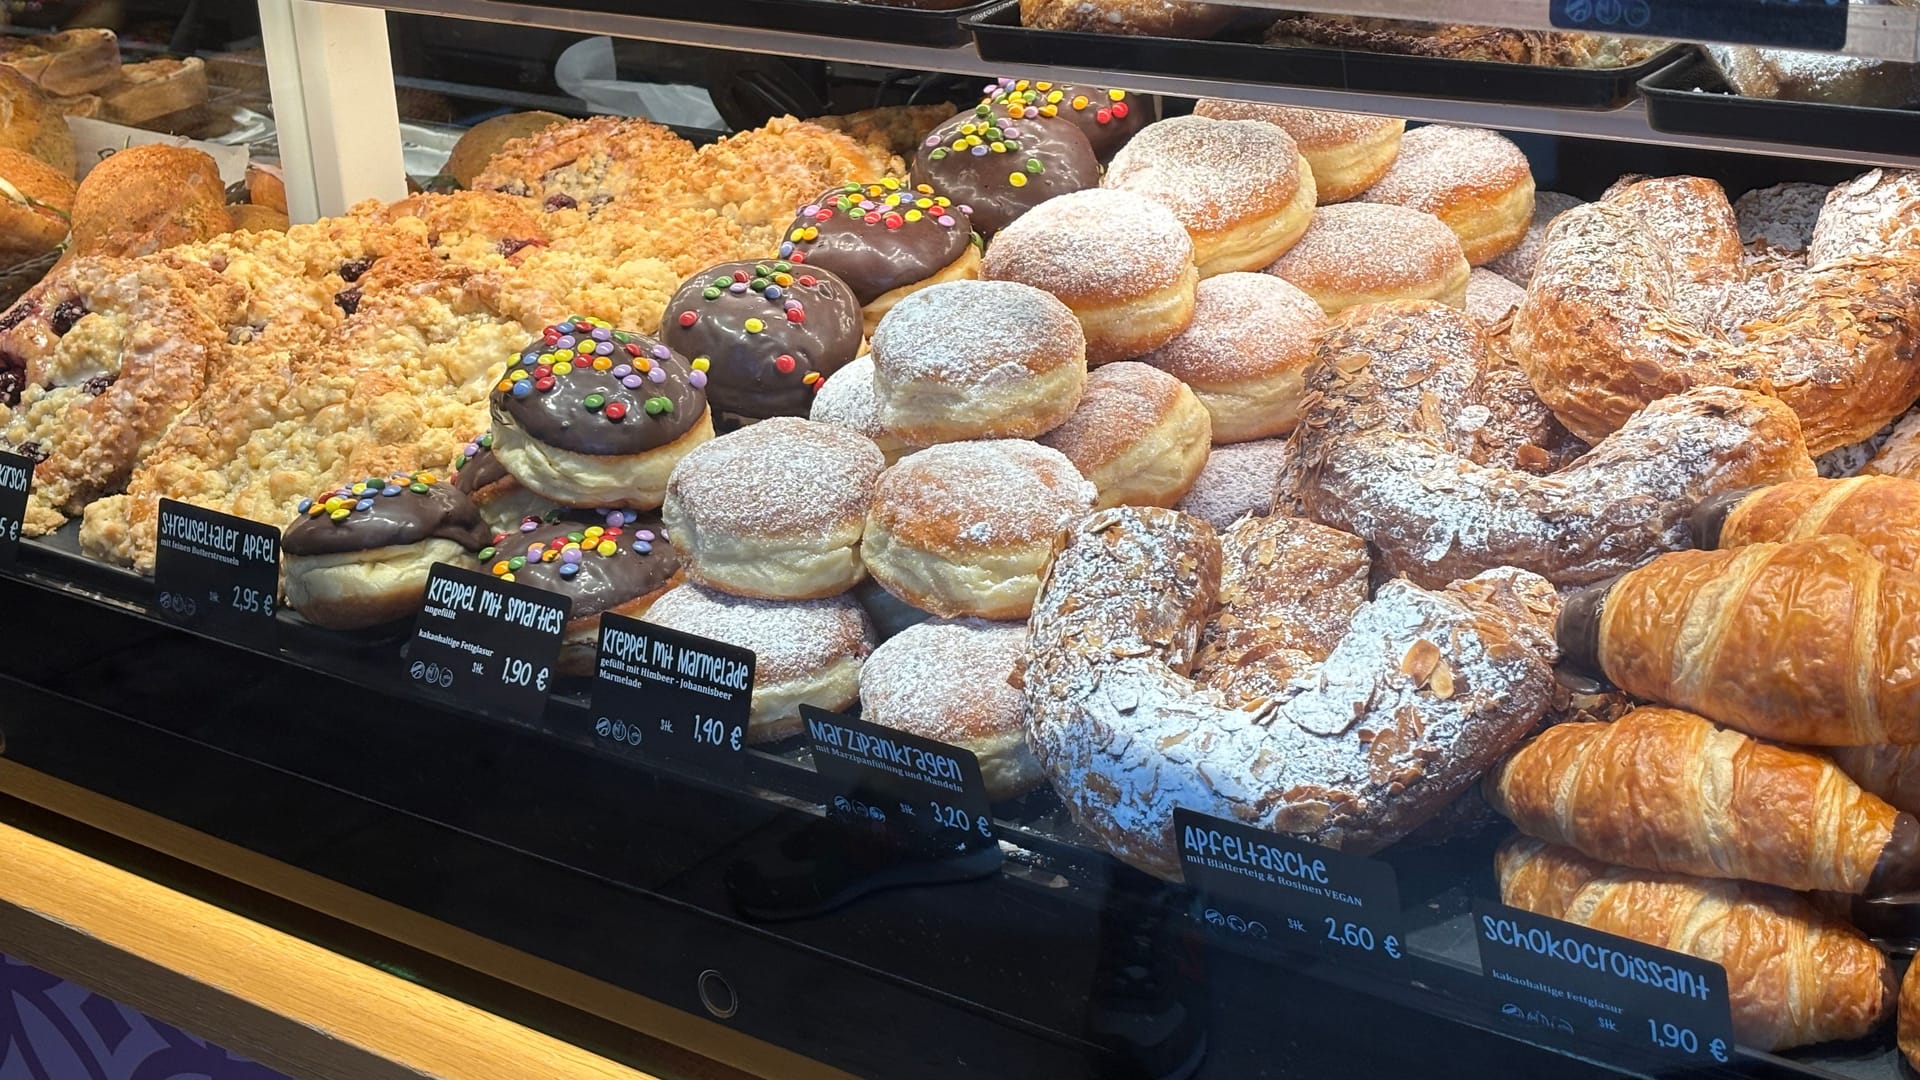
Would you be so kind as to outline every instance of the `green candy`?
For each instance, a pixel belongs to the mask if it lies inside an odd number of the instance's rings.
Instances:
[[[930,160],[936,161],[943,160],[949,153],[948,149],[943,147],[933,149],[929,155]]]
[[[598,410],[604,405],[605,401],[604,395],[597,393],[586,395],[583,402],[584,406],[590,410]]]
[[[719,298],[723,292],[720,288],[709,286],[703,290],[703,298],[710,301]]]
[[[732,279],[729,277],[717,277],[711,282],[713,288],[724,289],[732,284]]]
[[[478,555],[478,559],[484,562],[492,559],[497,550],[495,547],[489,546],[481,550]]]
[[[645,403],[644,408],[648,415],[656,416],[672,411],[672,403],[667,397],[651,397]]]
[[[527,561],[526,557],[522,556],[515,556],[509,560],[509,570],[516,571],[522,568],[526,565]]]
[[[409,485],[409,490],[418,494],[426,494],[429,490],[428,485],[419,482],[415,482]]]
[[[1039,174],[1043,172],[1043,167],[1042,163],[1039,159],[1029,158],[1025,163],[1025,171],[1030,174]]]
[[[755,292],[763,292],[770,283],[768,278],[763,276],[753,278],[749,283],[749,288]]]

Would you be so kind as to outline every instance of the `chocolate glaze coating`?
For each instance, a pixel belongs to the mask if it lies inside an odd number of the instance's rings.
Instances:
[[[426,474],[400,475],[382,481],[371,478],[367,492],[355,494],[349,486],[312,499],[314,513],[303,510],[297,520],[281,533],[284,553],[295,556],[327,555],[417,543],[436,538],[452,540],[473,551],[482,548],[490,538],[478,510],[466,494],[446,482],[414,483]],[[328,498],[340,497],[349,514],[338,520],[322,509]],[[382,493],[397,488],[393,496]]]
[[[985,87],[983,101],[1018,120],[1031,110],[1041,116],[1065,118],[1075,124],[1088,139],[1100,163],[1105,164],[1141,129],[1158,117],[1158,100],[1151,96],[1134,94],[1121,90],[1030,80],[999,79]]]
[[[563,450],[588,455],[618,456],[638,454],[670,444],[694,427],[707,412],[706,375],[697,375],[686,359],[645,335],[614,329],[606,323],[570,319],[551,327],[510,362],[489,400],[494,425],[516,426],[535,441]],[[576,364],[563,358],[585,340],[593,353]],[[603,358],[612,363],[608,370],[596,370],[592,361]],[[623,380],[638,376],[638,386],[626,386]],[[606,334],[605,340],[592,340],[598,330]],[[571,329],[589,324],[586,332]]]
[[[603,556],[594,551],[583,551],[576,574],[561,574],[562,561],[528,561],[520,568],[512,571],[515,580],[572,597],[572,619],[593,616],[667,587],[682,566],[682,555],[669,543],[658,514],[647,514],[621,527],[622,534],[608,538],[616,545],[613,554]],[[583,534],[587,526],[607,526],[603,516],[564,518],[528,531],[496,534],[491,549],[482,552],[482,561],[490,564],[516,556],[526,557],[530,545],[548,546],[555,540]],[[650,552],[637,551],[634,544],[644,531],[653,533]]]
[[[1920,821],[1904,812],[1897,815],[1891,835],[1879,856],[1864,893],[1867,897],[1882,897],[1909,893],[1920,888]]]
[[[1070,121],[1053,117],[1014,120],[984,104],[947,120],[924,139],[912,167],[912,181],[944,192],[970,212],[975,230],[990,237],[1034,206],[1055,196],[1098,185],[1099,163],[1085,135]],[[979,142],[966,149],[954,149],[956,142]],[[1018,185],[1011,179],[1016,173],[1024,178]]]
[[[689,278],[670,300],[662,324],[661,339],[684,356],[708,362],[708,395],[715,409],[757,419],[786,415],[807,417],[818,382],[854,359],[863,336],[862,304],[848,284],[826,269],[778,260],[721,263]]]
[[[1750,487],[1743,489],[1718,493],[1699,503],[1689,516],[1688,525],[1695,547],[1705,550],[1717,550],[1726,520],[1737,506],[1759,488]]]
[[[891,178],[875,183],[850,182],[829,190],[799,211],[779,249],[782,258],[836,275],[850,287],[863,307],[896,288],[927,280],[962,257],[973,238],[970,215],[929,185],[912,185]]]
[[[493,452],[491,433],[476,437],[469,445],[470,453],[463,451],[454,463],[453,483],[458,490],[471,495],[511,475]]]
[[[1582,589],[1564,599],[1556,624],[1556,641],[1561,655],[1560,662],[1578,673],[1605,680],[1605,674],[1600,661],[1600,631],[1606,596],[1613,582],[1607,582]]]

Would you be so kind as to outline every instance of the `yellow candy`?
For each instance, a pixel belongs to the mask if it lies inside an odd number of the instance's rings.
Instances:
[[[995,153],[1002,153],[1006,152],[1006,147],[1004,143],[997,140],[988,145],[990,150]]]
[[[415,479],[420,483],[431,484],[436,483],[437,479],[433,473],[429,472],[423,472],[416,475]]]
[[[341,521],[346,519],[350,516],[351,511],[344,508],[332,510],[329,515],[332,520],[337,521]]]
[[[788,239],[791,241],[802,241],[806,239],[805,234],[806,228],[795,228],[789,235]]]
[[[1125,96],[1125,91],[1118,89],[1110,89],[1107,93],[1110,100],[1116,102],[1123,100]]]
[[[935,199],[935,204],[944,208],[952,205],[951,200],[948,198],[943,196]]]
[[[764,322],[757,318],[749,318],[743,322],[743,327],[749,334],[757,334],[764,330],[765,326]]]
[[[333,511],[341,508],[345,505],[342,499],[336,496],[328,498],[324,504],[326,510]]]
[[[806,239],[810,241],[818,238],[819,234],[819,229],[815,226],[809,226],[806,230]]]
[[[1078,95],[1072,101],[1072,106],[1076,111],[1083,110],[1088,107],[1089,101],[1084,95]]]
[[[1041,111],[1043,116],[1051,118],[1057,115],[1057,106],[1053,105],[1047,105]]]
[[[607,357],[597,357],[592,364],[594,370],[602,372],[610,370],[613,365],[611,360]]]
[[[889,190],[897,190],[901,186],[898,178],[888,177],[882,180],[882,184]]]
[[[710,366],[710,360],[705,356],[695,358],[691,362],[691,367],[695,370],[706,372]]]
[[[579,542],[569,541],[561,548],[562,552],[568,551],[579,550],[581,546]]]
[[[933,188],[929,185],[925,184],[921,184],[916,186],[915,190],[921,194],[930,195],[933,193]]]
[[[1028,182],[1025,174],[1020,172],[1015,172],[1009,175],[1009,183],[1015,187],[1024,187]]]
[[[563,361],[552,365],[552,372],[554,376],[562,376],[569,375],[572,370],[572,365],[568,362]]]
[[[1046,100],[1050,104],[1056,104],[1064,98],[1064,92],[1055,90],[1048,93]]]
[[[499,575],[501,580],[509,582],[517,581],[516,575],[510,571]]]
[[[1013,84],[1016,91],[1024,91],[1033,85],[1032,80],[1022,79]]]
[[[791,274],[782,272],[774,275],[773,279],[775,283],[783,288],[792,284],[793,279]]]
[[[916,222],[923,219],[922,212],[916,209],[907,211],[904,217],[905,221],[910,222]]]
[[[610,540],[606,540],[599,543],[595,549],[598,554],[604,557],[611,557],[617,550],[617,545]]]
[[[328,511],[323,504],[316,503],[309,507],[307,512],[309,516],[318,516]]]
[[[522,368],[517,368],[512,371],[508,377],[508,383],[522,381],[529,377],[526,369]]]
[[[604,534],[604,528],[599,526],[592,526],[587,528],[583,531],[583,535],[590,541]]]
[[[547,549],[542,553],[540,562],[554,562],[558,557],[558,552],[552,549]]]

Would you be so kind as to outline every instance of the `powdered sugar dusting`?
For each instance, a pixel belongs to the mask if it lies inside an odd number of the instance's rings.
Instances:
[[[697,446],[676,465],[669,479],[667,499],[702,530],[758,536],[819,532],[841,528],[862,518],[886,460],[872,440],[845,428],[792,417],[777,417],[747,426]]]
[[[1025,648],[1027,634],[1025,624],[966,618],[930,620],[907,628],[880,645],[861,669],[860,688],[863,719],[964,747],[984,738],[1021,734],[1024,726],[1025,699],[1008,681]]]
[[[874,366],[871,355],[862,355],[829,376],[814,397],[810,413],[810,420],[842,427],[876,440],[883,432],[879,417],[879,405],[874,386]]]
[[[1367,293],[1406,288],[1446,276],[1452,266],[1466,259],[1458,237],[1440,219],[1422,211],[1391,204],[1353,202],[1319,207],[1301,241],[1264,271],[1305,288]]]
[[[1831,190],[1810,241],[1809,262],[1815,266],[1851,255],[1920,249],[1920,172],[1874,169]]]
[[[1470,273],[1466,293],[1466,311],[1490,327],[1502,321],[1525,300],[1525,289],[1487,268],[1475,268]]]
[[[1214,98],[1198,99],[1194,107],[1194,115],[1220,120],[1247,120],[1262,121],[1279,127],[1288,133],[1303,150],[1312,151],[1376,137],[1402,123],[1399,119],[1385,116],[1307,109],[1253,102]]]
[[[1049,538],[1075,516],[1091,508],[1097,493],[1067,457],[1052,449],[1025,440],[982,440],[936,445],[904,457],[881,475],[873,497],[872,516],[891,532],[919,538],[923,543],[975,548],[1026,545]]]
[[[690,583],[677,586],[656,600],[644,616],[648,622],[751,650],[755,655],[756,681],[782,681],[803,678],[844,657],[864,658],[873,650],[873,632],[865,612],[850,595],[807,601],[769,601],[738,597]]]
[[[1197,284],[1194,318],[1182,335],[1139,359],[1201,389],[1268,376],[1305,367],[1329,321],[1318,303],[1294,285],[1271,274],[1235,272],[1208,277]]]
[[[1431,125],[1409,129],[1402,137],[1399,154],[1389,172],[1358,198],[1364,202],[1396,204],[1436,214],[1467,193],[1502,191],[1524,182],[1531,176],[1529,162],[1515,144],[1501,135],[1484,129]]]
[[[1199,477],[1177,508],[1181,511],[1206,521],[1217,528],[1224,529],[1246,515],[1262,515],[1272,512],[1276,485],[1289,453],[1290,442],[1283,438],[1214,446]]]
[[[1293,138],[1280,126],[1255,120],[1223,120],[1191,115],[1163,120],[1144,128],[1116,154],[1102,181],[1103,186],[1139,193],[1169,207],[1188,228],[1209,232],[1224,229],[1287,206],[1300,188],[1300,152]]]
[[[1543,247],[1547,230],[1553,220],[1564,211],[1583,204],[1583,200],[1563,193],[1547,191],[1536,191],[1532,221],[1525,236],[1515,249],[1491,261],[1485,267],[1524,287],[1531,278]]]
[[[1068,307],[1043,290],[1013,281],[962,280],[930,286],[902,298],[881,320],[872,338],[876,385],[883,400],[887,386],[924,380],[965,385],[983,385],[1023,378],[1070,363],[1084,363],[1085,339],[1080,323]]]
[[[1193,261],[1193,245],[1179,218],[1161,204],[1136,193],[1105,188],[1094,188],[1055,197],[1032,209],[996,235],[982,262],[983,275],[990,280],[1025,282],[1070,301],[1137,297],[1177,282]]]
[[[1805,251],[1811,242],[1815,225],[1830,188],[1825,185],[1806,183],[1785,183],[1748,191],[1733,204],[1741,240],[1748,245],[1762,244],[1787,251]]]
[[[1181,381],[1157,368],[1135,361],[1121,361],[1094,369],[1088,377],[1080,403],[1066,421],[1038,439],[1039,444],[1058,450],[1084,472],[1115,459],[1165,421],[1186,389]]]

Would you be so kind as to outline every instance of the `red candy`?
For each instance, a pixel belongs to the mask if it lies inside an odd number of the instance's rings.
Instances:
[[[880,215],[876,212],[868,212],[863,219],[864,223],[871,225],[880,222]]]
[[[537,379],[535,382],[536,389],[542,392],[549,392],[555,387],[556,381],[551,377]]]
[[[816,215],[816,220],[823,221],[831,220],[834,212],[830,209],[823,208]]]
[[[1130,107],[1126,102],[1122,101],[1112,105],[1109,111],[1114,118],[1123,119],[1130,113]]]
[[[551,367],[543,364],[534,368],[533,372],[533,376],[536,380],[549,378],[552,374]]]
[[[641,347],[636,343],[628,343],[625,347],[626,351],[631,355],[636,357],[641,355],[642,351]]]
[[[1104,108],[1097,111],[1096,116],[1097,123],[1104,125],[1110,123],[1114,116],[1112,110]]]
[[[787,309],[786,314],[788,321],[798,324],[805,322],[803,310],[797,309]]]
[[[813,287],[818,284],[818,279],[812,275],[801,275],[798,279],[798,284],[805,287]]]
[[[782,354],[775,359],[775,365],[777,370],[783,374],[792,372],[796,364],[795,359],[790,355],[786,354]]]
[[[805,253],[801,251],[796,250],[788,257],[788,261],[795,264],[799,264],[805,262]]]
[[[628,410],[625,404],[618,402],[611,402],[604,407],[603,414],[609,421],[618,421],[623,419]]]
[[[750,275],[744,270],[735,270],[733,277],[736,282],[744,283],[750,281]]]
[[[683,327],[691,327],[696,322],[698,317],[696,312],[690,310],[682,313],[678,318],[679,324]]]
[[[896,230],[902,227],[904,223],[902,216],[896,213],[889,213],[884,220],[887,228],[891,230]]]

